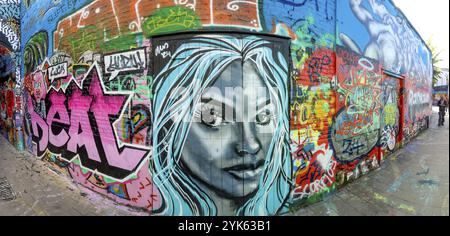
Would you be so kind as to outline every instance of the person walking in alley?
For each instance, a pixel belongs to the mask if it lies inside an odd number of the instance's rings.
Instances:
[[[444,124],[445,116],[446,112],[447,102],[441,97],[437,104],[439,108],[439,117],[438,126],[443,126]]]

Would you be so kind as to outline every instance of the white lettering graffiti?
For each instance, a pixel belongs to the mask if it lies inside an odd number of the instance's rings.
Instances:
[[[11,27],[11,26],[6,23],[7,22],[0,21],[0,32],[4,34],[8,40],[12,47],[14,51],[17,51],[19,48],[19,38],[16,33]]]
[[[334,183],[335,169],[337,165],[337,161],[332,160],[327,164],[327,168],[326,172],[321,178],[317,179],[310,183],[302,187],[298,190],[296,190],[294,194],[296,199],[301,199],[309,197],[322,191],[330,187],[331,183]]]
[[[66,77],[68,76],[68,72],[67,67],[68,69],[68,63],[66,62],[60,64],[52,66],[48,68],[49,76],[49,78],[52,82],[54,79]]]
[[[172,56],[170,51],[164,51],[169,48],[169,44],[167,43],[163,44],[165,45],[160,45],[156,47],[155,54],[155,56],[161,55],[163,58],[170,57]]]
[[[146,52],[144,48],[136,50],[121,52],[104,56],[105,68],[105,72],[109,74],[116,74],[116,75],[120,72],[129,71],[135,71],[144,70],[147,64],[146,57]],[[115,77],[115,76],[111,76],[111,78]]]
[[[20,1],[18,0],[0,0],[0,4],[19,4]]]

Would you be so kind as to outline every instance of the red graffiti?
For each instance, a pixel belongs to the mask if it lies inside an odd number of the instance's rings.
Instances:
[[[303,69],[298,77],[297,82],[302,85],[307,86],[323,84],[330,83],[332,79],[335,72],[334,70],[335,66],[335,54],[333,50],[325,48],[321,48],[314,51],[312,55],[306,60]]]

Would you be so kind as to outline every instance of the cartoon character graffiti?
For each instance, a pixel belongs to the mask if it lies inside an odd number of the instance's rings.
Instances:
[[[399,59],[396,50],[398,43],[393,27],[397,25],[395,18],[391,17],[384,6],[378,3],[374,0],[370,0],[369,3],[376,14],[381,17],[382,21],[379,21],[366,9],[362,5],[362,0],[350,0],[350,6],[355,15],[367,28],[369,33],[372,38],[364,50],[364,56],[379,60],[380,59],[384,65],[388,65],[392,68],[398,68],[399,64]],[[362,54],[362,50],[345,34],[340,35],[342,41],[350,48],[356,52]]]
[[[415,60],[417,53],[426,54],[426,50],[421,40],[416,37],[415,34],[402,15],[391,13],[387,6],[380,1],[376,0],[367,0],[368,4],[364,4],[365,0],[350,0],[349,5],[351,10],[356,17],[364,26],[369,34],[370,39],[364,49],[348,35],[342,32],[339,36],[343,44],[352,50],[367,57],[377,60],[387,69],[396,73],[408,73],[410,76],[422,79],[429,78],[432,72],[428,61],[420,60]]]
[[[43,72],[39,70],[31,75],[31,82],[32,84],[31,91],[33,99],[33,103],[34,109],[41,117],[45,118],[46,116],[46,109],[45,100],[47,93],[47,83],[46,81],[44,72]]]
[[[291,191],[292,162],[289,149],[289,111],[287,83],[288,69],[285,57],[282,53],[273,50],[273,45],[270,41],[254,36],[241,37],[232,36],[202,35],[185,41],[174,53],[168,64],[164,67],[155,79],[153,109],[153,155],[152,159],[153,181],[160,191],[165,206],[156,213],[168,215],[272,215],[279,212]],[[222,94],[227,87],[235,87],[243,86],[241,92],[236,93],[235,100]],[[270,95],[257,97],[255,90],[261,88]],[[249,102],[248,107],[243,105],[246,98]],[[226,109],[233,110],[231,117]],[[256,106],[254,113],[249,110]]]

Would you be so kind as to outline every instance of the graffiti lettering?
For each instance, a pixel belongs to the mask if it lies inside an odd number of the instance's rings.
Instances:
[[[343,146],[345,147],[343,153],[350,155],[355,155],[353,154],[360,155],[361,148],[365,146],[363,143],[361,143],[359,139],[354,140],[352,139],[346,139],[344,140],[343,141]]]
[[[323,71],[323,68],[330,65],[332,61],[331,59],[327,54],[320,58],[314,57],[313,57],[308,64],[308,72],[310,80],[310,82],[320,82],[321,75]]]
[[[146,53],[144,48],[140,49],[124,52],[117,53],[104,56],[105,69],[106,73],[115,73],[127,71],[133,71],[144,70],[147,64],[146,57]]]
[[[155,56],[161,55],[163,58],[170,57],[171,57],[171,52],[169,51],[164,51],[167,50],[169,48],[169,44],[167,43],[163,44],[165,45],[160,45],[156,47],[155,54]]]
[[[111,95],[105,94],[99,73],[98,65],[94,64],[83,81],[82,90],[73,82],[66,94],[51,89],[47,97],[51,105],[45,121],[33,110],[31,96],[28,97],[28,110],[31,116],[33,139],[37,144],[37,155],[42,156],[47,148],[54,153],[62,154],[63,159],[70,162],[78,155],[83,166],[87,168],[113,178],[124,179],[136,169],[149,152],[149,149],[126,145],[121,147],[117,144],[115,131],[111,122],[117,121],[124,108],[129,101],[129,95]]]
[[[68,75],[68,63],[66,62],[60,64],[52,66],[48,68],[49,78],[52,81],[58,78],[67,77]]]

